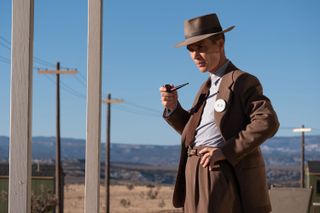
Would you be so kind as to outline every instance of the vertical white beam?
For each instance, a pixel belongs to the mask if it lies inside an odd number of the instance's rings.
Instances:
[[[12,44],[11,67],[11,94],[10,117],[10,139],[9,174],[9,213],[30,213],[31,209],[31,161],[32,157],[31,148],[32,138],[31,140],[32,108],[32,70],[33,48],[33,32],[34,10],[34,0],[13,0],[12,7]]]
[[[99,201],[100,169],[100,144],[101,122],[101,82],[102,48],[102,0],[88,0],[88,70],[87,77],[88,81],[87,96],[87,117],[86,150],[85,191],[85,204],[84,202],[85,213],[99,213]]]

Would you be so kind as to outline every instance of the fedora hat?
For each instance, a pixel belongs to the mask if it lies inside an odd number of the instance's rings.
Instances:
[[[186,45],[192,44],[197,42],[215,35],[221,34],[232,30],[235,26],[232,26],[227,28],[223,30],[221,26],[217,15],[215,14],[209,14],[207,15],[201,16],[190,19],[185,21],[184,24],[184,32],[185,40],[177,44],[175,47],[188,46]]]

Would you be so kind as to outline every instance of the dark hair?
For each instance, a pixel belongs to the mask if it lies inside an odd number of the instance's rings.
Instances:
[[[214,43],[217,43],[215,42],[221,39],[223,39],[225,42],[225,37],[224,33],[221,33],[217,35],[214,35],[208,38]]]

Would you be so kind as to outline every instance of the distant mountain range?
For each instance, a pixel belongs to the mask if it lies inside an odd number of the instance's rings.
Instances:
[[[123,144],[117,144],[111,143],[111,162],[120,162],[124,163],[128,162],[133,163],[155,165],[176,165],[178,162],[180,151],[180,146],[178,145],[167,146],[163,145],[145,145]],[[284,165],[295,164],[300,161],[301,137],[298,136],[294,137],[275,137],[270,139],[261,146],[263,152],[266,159],[267,164],[278,164]],[[53,160],[55,157],[55,137],[33,137],[32,149],[33,159],[42,160]],[[85,159],[85,140],[81,139],[65,138],[61,138],[61,154],[63,160],[81,159]],[[320,160],[320,136],[305,136],[305,146],[306,160]],[[9,153],[9,138],[5,136],[0,136],[0,160],[7,160]],[[101,143],[101,160],[104,161],[105,157],[105,143]]]

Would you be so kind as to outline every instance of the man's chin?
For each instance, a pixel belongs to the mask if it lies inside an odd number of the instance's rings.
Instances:
[[[199,70],[202,74],[203,73],[207,72],[207,69],[203,68],[199,68]]]

